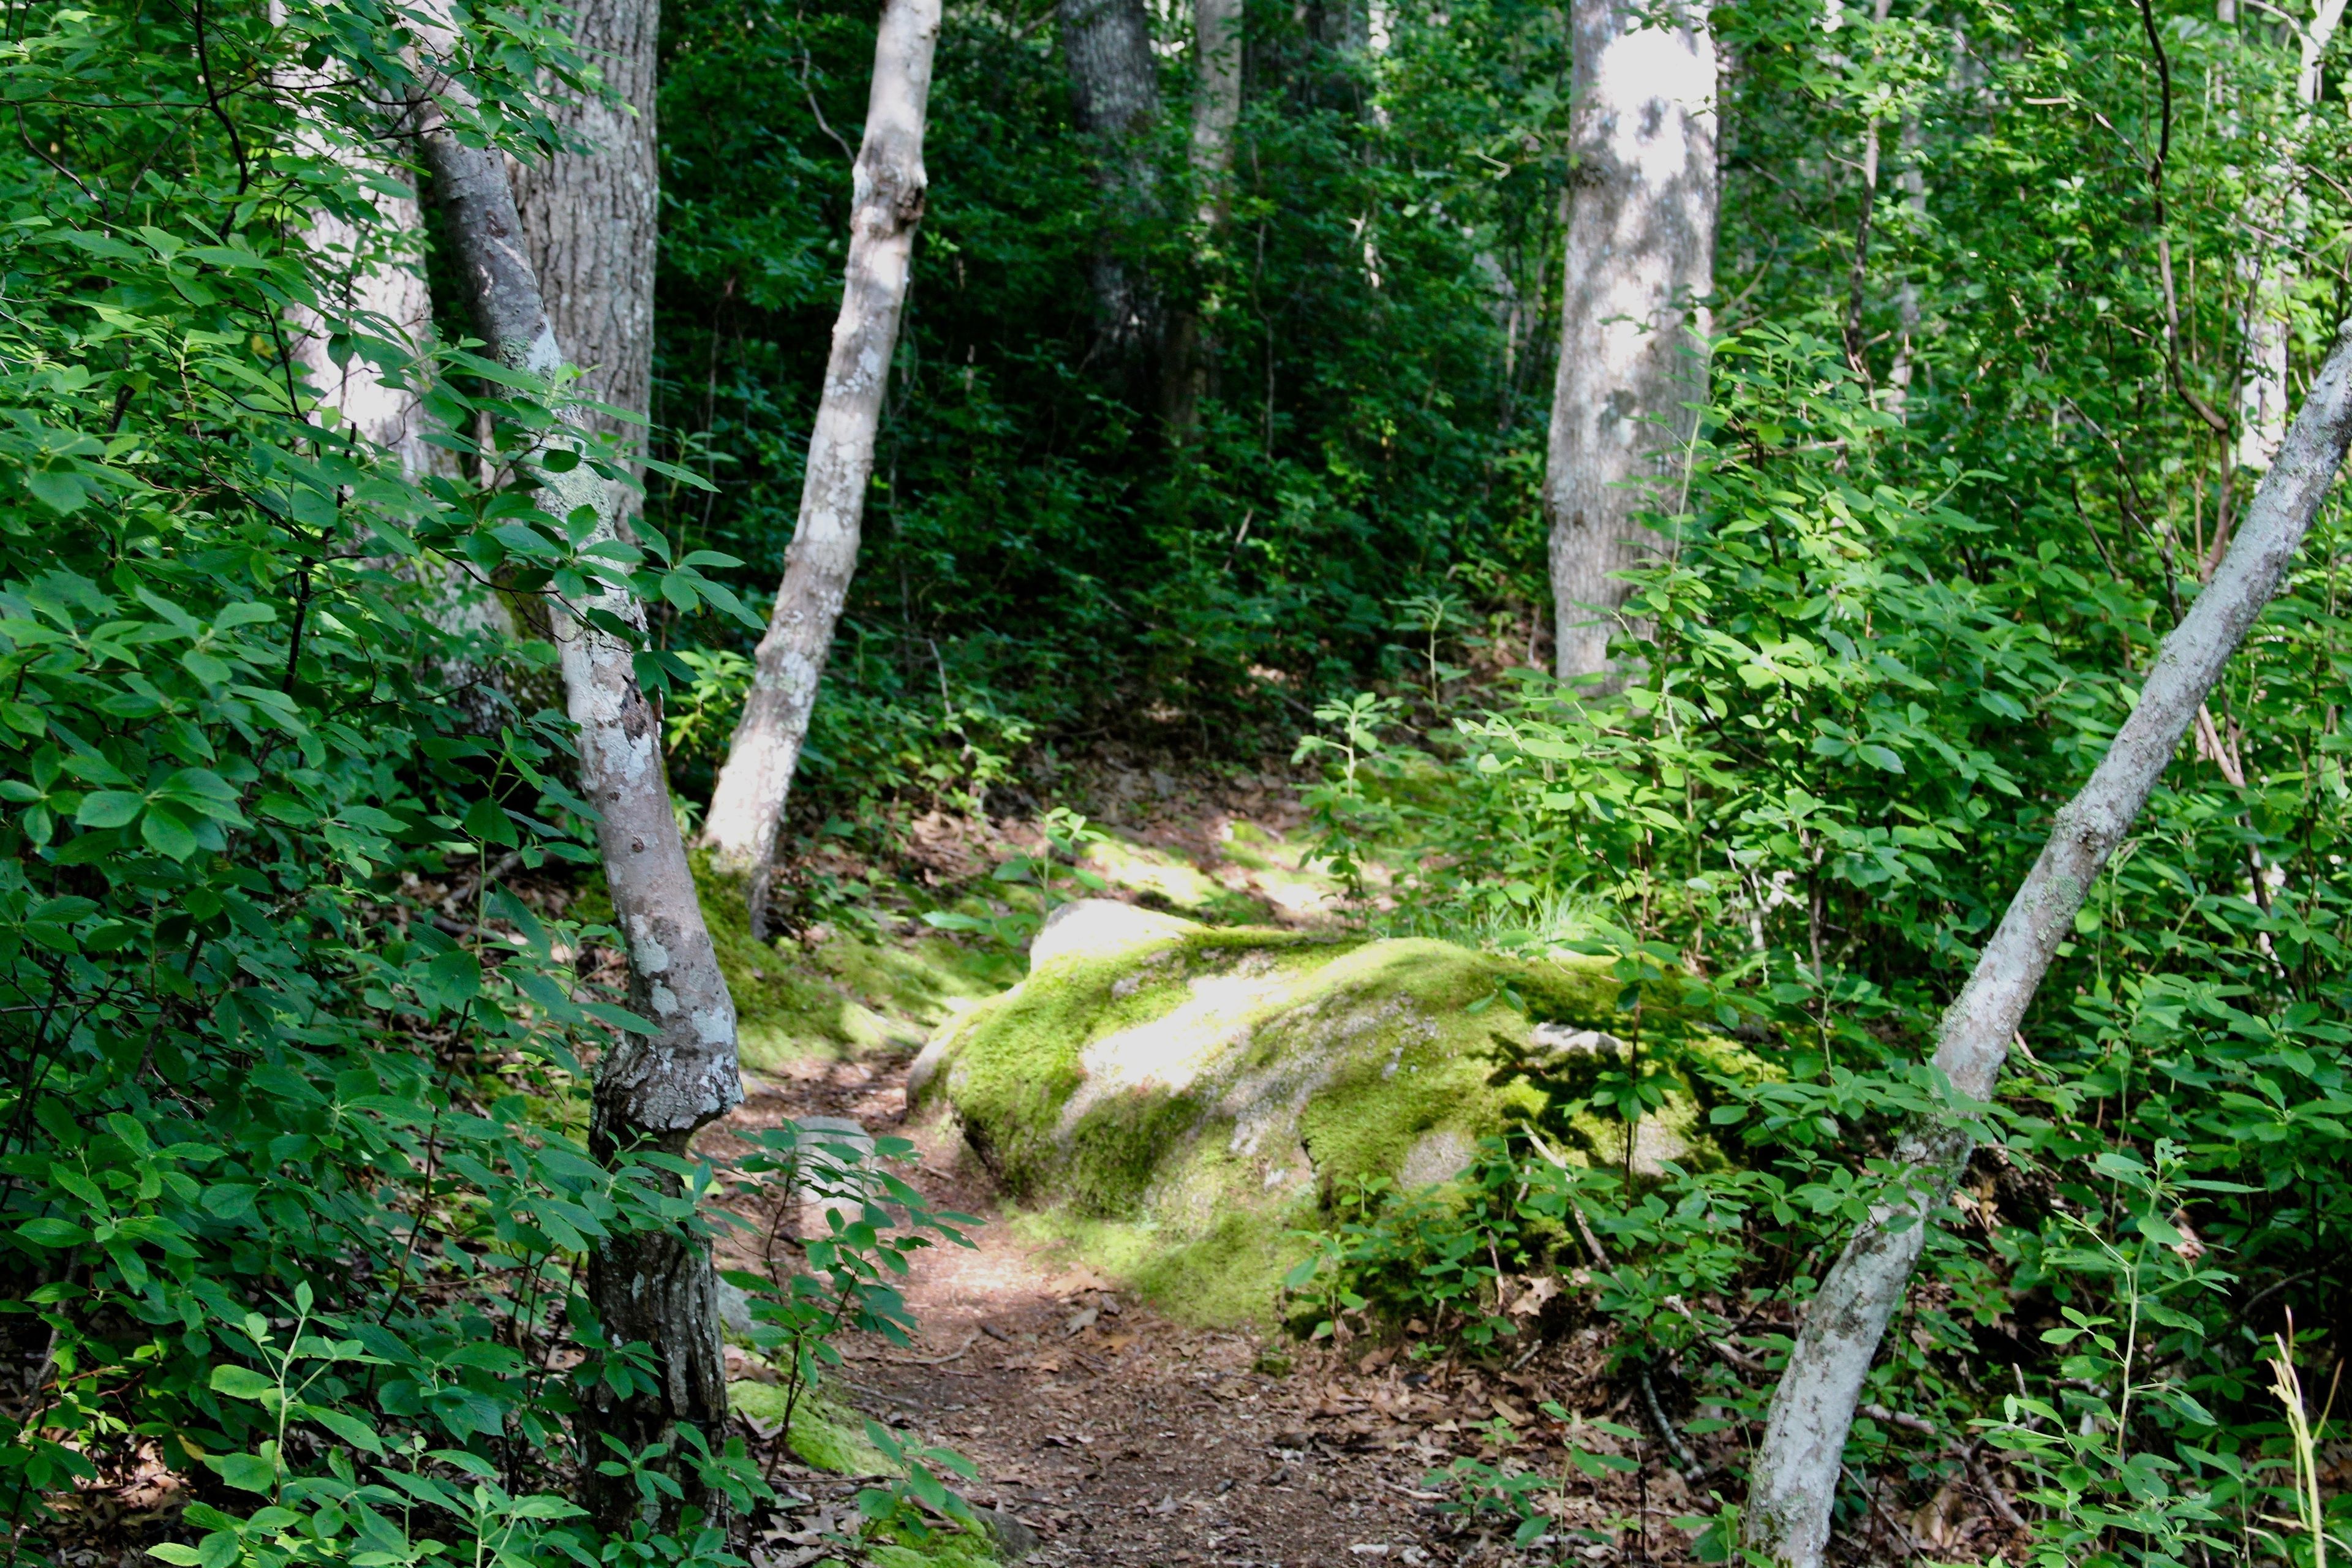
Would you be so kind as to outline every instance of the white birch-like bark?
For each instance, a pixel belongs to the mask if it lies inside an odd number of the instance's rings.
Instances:
[[[643,629],[644,606],[625,589],[604,589],[585,604],[552,605],[570,713],[579,728],[581,791],[598,813],[597,840],[616,922],[627,940],[631,1006],[654,1030],[618,1036],[598,1064],[590,1126],[590,1152],[601,1161],[644,1152],[682,1154],[693,1132],[741,1100],[734,1007],[700,909],[664,775],[658,721],[636,681],[631,645],[581,618],[598,610]],[[728,1403],[710,1255],[674,1230],[609,1236],[590,1254],[587,1293],[606,1334],[616,1345],[643,1341],[653,1348],[656,1388],[620,1396],[600,1383],[585,1407],[587,1503],[601,1528],[622,1529],[645,1508],[631,1479],[597,1474],[608,1436],[636,1456],[654,1444],[671,1449],[661,1465],[685,1494],[655,1506],[664,1527],[687,1505],[721,1515],[725,1499],[702,1486],[677,1445],[684,1427],[698,1427],[715,1452],[723,1441]],[[455,268],[480,335],[501,362],[539,375],[559,375],[568,363],[540,290],[501,156],[461,143],[430,101],[418,118],[419,142],[445,213]],[[583,463],[547,476],[541,504],[556,518],[593,517],[589,547],[618,538],[613,489]],[[535,438],[534,459],[583,449],[584,432],[562,422]]]
[[[1565,250],[1562,331],[1542,498],[1549,527],[1559,675],[1564,679],[1606,670],[1608,637],[1628,592],[1612,574],[1636,564],[1656,543],[1635,514],[1660,503],[1654,483],[1676,472],[1696,416],[1687,406],[1705,395],[1703,299],[1711,292],[1717,198],[1715,50],[1704,0],[1675,0],[1668,25],[1634,0],[1573,0],[1575,177]]]
[[[1223,222],[1228,207],[1226,184],[1232,164],[1234,139],[1242,107],[1244,16],[1243,0],[1193,0],[1195,82],[1191,131],[1190,156],[1198,204],[1197,220],[1203,228],[1214,228]]]
[[[299,304],[289,310],[291,356],[339,429],[350,431],[362,445],[394,456],[404,477],[414,480],[431,471],[430,448],[424,441],[419,394],[389,381],[381,369],[347,342],[352,333],[379,339],[412,359],[422,355],[431,338],[431,303],[423,267],[424,224],[415,196],[368,192],[374,221],[363,226],[323,209],[314,210],[305,226],[304,241],[323,280],[320,309]],[[356,156],[319,142],[317,148],[356,170],[364,166]],[[339,332],[347,336],[344,357],[337,363],[331,341]]]
[[[1243,0],[1194,0],[1192,45],[1194,74],[1189,157],[1193,184],[1197,256],[1206,264],[1228,217],[1234,140],[1242,108]],[[1199,405],[1210,389],[1210,371],[1215,356],[1214,321],[1218,303],[1213,295],[1198,305],[1175,311],[1168,330],[1161,393],[1163,412],[1171,430],[1181,441],[1197,426]]]
[[[2252,265],[2244,319],[2244,367],[2239,389],[2237,462],[2258,471],[2267,468],[2284,438],[2287,420],[2290,323],[2288,304],[2297,250],[2309,227],[2308,204],[2300,192],[2299,144],[2306,137],[2322,87],[2322,64],[2326,48],[2342,20],[2346,0],[2320,0],[2311,22],[2299,30],[2294,129],[2281,145],[2265,186],[2284,206],[2276,222],[2290,242],[2280,253],[2266,258],[2257,252]]]
[[[1933,1064],[1963,1102],[1989,1100],[2025,1013],[2084,901],[2185,736],[2225,666],[2282,582],[2352,442],[2352,330],[2345,331],[2317,374],[2221,565],[2161,647],[2137,702],[2084,788],[2058,813],[2044,847],[1940,1026]],[[1849,1429],[1863,1384],[1924,1246],[1925,1227],[1958,1177],[1973,1148],[1970,1131],[1957,1114],[1923,1121],[1905,1133],[1895,1156],[1907,1178],[1874,1207],[1827,1275],[1807,1310],[1776,1391],[1751,1471],[1744,1526],[1747,1547],[1777,1566],[1813,1568],[1822,1560]]]
[[[390,377],[357,340],[368,339],[414,363],[429,353],[433,337],[430,289],[425,273],[426,237],[422,209],[413,190],[394,194],[375,187],[398,176],[383,147],[353,146],[304,110],[303,100],[335,90],[329,73],[296,64],[275,74],[301,113],[294,135],[301,150],[351,170],[370,214],[361,220],[315,206],[302,230],[320,283],[316,306],[300,302],[288,309],[289,354],[319,400],[312,417],[336,439],[352,440],[363,455],[387,454],[408,481],[455,471],[455,454],[427,442],[419,376]],[[439,580],[430,616],[445,631],[460,634],[514,628],[495,591],[455,562],[415,563]],[[489,670],[448,661],[439,667],[444,681],[478,729],[493,733],[499,714]],[[273,23],[285,23],[283,3],[272,4]],[[387,143],[394,128],[388,120],[383,127]],[[334,339],[344,338],[340,363]]]
[[[703,839],[726,862],[750,870],[751,928],[762,940],[776,838],[836,624],[856,564],[865,498],[872,475],[877,433],[908,287],[915,237],[926,196],[923,143],[934,52],[941,17],[940,0],[888,0],[882,16],[863,142],[854,170],[851,239],[843,298],[810,447],[799,519],[769,626],[757,650],[753,681],[706,817]]]
[[[593,94],[554,107],[554,118],[592,144],[585,153],[560,153],[534,163],[510,163],[509,176],[530,258],[555,333],[565,347],[587,395],[633,415],[638,423],[592,411],[583,414],[585,427],[600,435],[614,435],[632,451],[642,446],[650,408],[658,208],[656,121],[660,0],[577,0],[569,7],[575,44],[620,102],[612,105]],[[635,490],[616,482],[614,487],[625,533],[639,505]]]

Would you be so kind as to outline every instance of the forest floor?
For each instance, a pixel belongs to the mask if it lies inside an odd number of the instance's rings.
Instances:
[[[969,1248],[940,1246],[917,1258],[905,1291],[921,1336],[905,1350],[871,1339],[845,1346],[849,1363],[835,1393],[859,1413],[971,1459],[980,1476],[965,1491],[974,1506],[1008,1513],[1040,1542],[1031,1561],[1045,1564],[1150,1563],[1266,1568],[1376,1562],[1473,1563],[1526,1561],[1510,1545],[1512,1519],[1444,1511],[1429,1477],[1461,1456],[1495,1463],[1507,1454],[1557,1476],[1568,1461],[1544,1403],[1630,1423],[1625,1393],[1611,1384],[1598,1333],[1583,1332],[1484,1364],[1450,1355],[1418,1361],[1395,1343],[1325,1349],[1274,1329],[1189,1327],[1154,1310],[1054,1240],[1031,1237],[951,1128],[906,1121],[903,1053],[850,1061],[814,1058],[754,1083],[729,1127],[749,1130],[803,1115],[851,1116],[874,1133],[908,1135],[920,1152],[903,1174],[938,1207],[983,1216]],[[1690,1489],[1667,1468],[1648,1467],[1601,1488],[1578,1477],[1544,1545],[1592,1562],[1679,1561],[1691,1537],[1670,1521],[1695,1510]],[[845,1506],[853,1487],[802,1472],[810,1504],[772,1526],[758,1568],[789,1568],[799,1557],[789,1542]],[[1633,1454],[1640,1446],[1587,1426],[1575,1440],[1586,1453]]]
[[[870,1133],[908,1137],[919,1152],[900,1171],[936,1207],[983,1217],[969,1248],[941,1246],[917,1257],[905,1292],[921,1332],[914,1347],[853,1342],[833,1394],[859,1413],[968,1457],[979,1469],[968,1499],[1017,1522],[1013,1539],[1035,1538],[1034,1563],[1144,1563],[1255,1568],[1368,1563],[1670,1562],[1686,1559],[1692,1535],[1670,1521],[1711,1508],[1666,1466],[1612,1468],[1600,1483],[1576,1474],[1532,1558],[1512,1545],[1516,1517],[1441,1508],[1458,1494],[1428,1484],[1457,1458],[1566,1474],[1568,1438],[1586,1453],[1640,1458],[1627,1392],[1610,1379],[1600,1332],[1577,1330],[1479,1361],[1393,1344],[1311,1345],[1272,1325],[1191,1326],[1155,1310],[1009,1205],[950,1124],[908,1120],[905,1071],[930,1018],[893,1016],[891,997],[867,994],[846,1002],[881,1014],[883,1045],[846,1054],[829,1041],[797,1056],[772,1052],[746,1079],[747,1102],[700,1145],[723,1163],[735,1132],[809,1116],[852,1117]],[[1299,825],[1295,797],[1273,776],[1207,794],[1161,774],[1131,773],[1118,839],[1094,858],[1118,895],[1185,909],[1225,898],[1259,919],[1309,925],[1330,920],[1329,890],[1286,845]],[[848,1508],[856,1484],[793,1467],[794,1483],[809,1500],[764,1525],[756,1568],[787,1568],[819,1559],[818,1536]],[[931,833],[943,870],[969,873],[982,826]],[[940,940],[909,928],[901,940],[908,952]],[[1547,1403],[1581,1417],[1573,1427],[1541,1412]],[[773,1375],[744,1358],[737,1375]]]

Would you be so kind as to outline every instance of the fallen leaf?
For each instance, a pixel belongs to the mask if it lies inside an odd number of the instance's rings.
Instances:
[[[1525,1289],[1508,1309],[1511,1316],[1532,1317],[1540,1313],[1544,1305],[1560,1294],[1559,1281],[1556,1277],[1548,1275],[1530,1279]]]
[[[1073,1314],[1064,1325],[1065,1335],[1075,1335],[1094,1325],[1099,1316],[1097,1308],[1089,1306]]]

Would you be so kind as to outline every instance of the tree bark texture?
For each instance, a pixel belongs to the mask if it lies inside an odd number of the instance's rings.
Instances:
[[[2250,265],[2244,319],[2244,364],[2239,388],[2237,462],[2258,472],[2268,466],[2284,437],[2287,415],[2290,331],[2289,299],[2296,254],[2309,229],[2308,203],[2299,190],[2304,178],[2295,148],[2306,134],[2321,90],[2323,57],[2344,15],[2345,0],[2320,0],[2311,23],[2299,29],[2294,128],[2283,144],[2263,188],[2284,208],[2277,215],[2253,215],[2252,233],[2282,232],[2289,241],[2271,257],[2256,253]]]
[[[1660,504],[1656,483],[1677,473],[1696,416],[1685,406],[1705,395],[1703,299],[1711,291],[1717,199],[1715,49],[1702,0],[1680,0],[1672,26],[1654,25],[1651,10],[1630,0],[1573,0],[1573,139],[1578,161],[1565,248],[1561,349],[1557,369],[1544,489],[1557,628],[1557,672],[1563,679],[1605,670],[1609,633],[1628,592],[1612,574],[1638,563],[1655,542],[1635,514]]]
[[[635,679],[630,645],[583,622],[584,612],[604,609],[635,628],[646,625],[642,605],[626,591],[607,590],[585,605],[552,605],[570,712],[579,728],[582,795],[598,810],[597,839],[617,923],[628,941],[631,1009],[654,1026],[652,1034],[618,1037],[597,1067],[590,1130],[591,1153],[604,1162],[631,1152],[683,1154],[692,1132],[741,1100],[734,1008],[703,918],[664,777],[658,721]],[[713,1268],[709,1253],[678,1231],[648,1231],[604,1240],[589,1258],[588,1298],[613,1343],[650,1343],[655,1386],[622,1396],[601,1384],[583,1414],[589,1509],[601,1529],[625,1531],[644,1506],[632,1479],[598,1476],[597,1463],[661,1446],[669,1451],[655,1463],[678,1479],[685,1500],[654,1505],[667,1527],[683,1505],[717,1514],[724,1501],[700,1485],[678,1441],[691,1426],[715,1449],[723,1439],[727,1404]],[[446,214],[453,259],[478,331],[502,363],[542,375],[558,375],[568,363],[542,298],[501,157],[461,144],[430,107],[420,126],[422,149]],[[592,545],[617,538],[612,488],[583,463],[548,479],[541,504],[558,518],[593,513]],[[582,432],[563,424],[539,438],[541,453],[583,445]]]
[[[403,476],[415,480],[431,471],[433,448],[424,442],[420,398],[416,390],[395,384],[351,341],[354,337],[377,340],[404,356],[421,357],[431,339],[431,301],[423,267],[424,225],[416,198],[369,192],[374,221],[364,225],[320,208],[306,225],[305,242],[326,281],[317,309],[299,304],[287,313],[294,333],[290,356],[301,366],[322,410],[335,411],[339,425],[365,445],[394,457]],[[359,168],[358,159],[338,150],[337,160]],[[344,337],[339,364],[333,339]]]
[[[1157,348],[1161,332],[1160,308],[1149,278],[1118,253],[1118,238],[1149,213],[1160,195],[1148,133],[1160,109],[1156,60],[1151,47],[1151,21],[1146,0],[1059,0],[1057,14],[1076,128],[1097,144],[1102,172],[1099,183],[1108,214],[1104,238],[1089,266],[1089,281],[1096,309],[1097,350],[1119,374],[1133,375]]]
[[[2217,572],[2163,644],[2137,703],[2084,788],[2058,813],[2044,847],[1940,1026],[1933,1063],[1963,1101],[1989,1100],[2026,1011],[2081,906],[2183,739],[2230,658],[2280,585],[2352,442],[2352,325],[2346,329],[2324,364]],[[1776,1391],[1752,1471],[1744,1527],[1748,1546],[1776,1564],[1810,1568],[1821,1563],[1854,1406],[1891,1314],[1902,1301],[1932,1213],[1947,1197],[1974,1147],[1968,1125],[1956,1115],[1915,1125],[1896,1148],[1906,1179],[1874,1206],[1830,1271],[1807,1311]]]
[[[882,16],[863,142],[854,170],[851,240],[843,296],[809,452],[799,518],[769,626],[757,650],[753,680],[707,816],[703,839],[726,861],[750,870],[750,924],[756,940],[764,940],[775,843],[834,634],[856,563],[865,498],[872,476],[877,433],[908,284],[913,247],[927,191],[922,146],[941,0],[889,0]]]
[[[1193,48],[1194,79],[1189,158],[1193,184],[1196,258],[1212,264],[1216,237],[1228,221],[1230,204],[1229,178],[1242,101],[1243,0],[1193,0]],[[1174,312],[1168,327],[1162,369],[1162,410],[1171,432],[1181,440],[1197,426],[1200,403],[1210,392],[1210,371],[1216,352],[1213,327],[1214,297]]]
[[[579,370],[586,395],[643,419],[650,411],[657,225],[656,79],[660,0],[578,0],[572,6],[575,44],[626,108],[591,96],[556,110],[555,119],[593,145],[590,153],[558,153],[538,163],[509,166],[529,254],[555,332]],[[645,426],[591,413],[585,426],[598,435],[617,435],[633,448],[643,444]],[[625,486],[614,486],[625,517],[635,515],[637,499]]]

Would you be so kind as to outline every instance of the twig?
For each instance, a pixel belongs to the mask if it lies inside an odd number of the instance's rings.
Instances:
[[[1697,1459],[1665,1414],[1647,1361],[1635,1360],[1634,1366],[1637,1387],[1643,1411],[1685,1479],[1695,1483],[1705,1477],[1708,1468]],[[1565,1205],[1594,1268],[1608,1268],[1608,1259],[1579,1205],[1570,1198]],[[1528,1140],[1543,1159],[1562,1170],[1569,1169],[1563,1158],[1549,1148],[1532,1128],[1528,1130]]]
[[[969,1332],[963,1342],[951,1352],[935,1357],[892,1357],[879,1358],[889,1364],[916,1366],[929,1366],[944,1364],[961,1359],[981,1338],[981,1331],[976,1329]]]
[[[2150,0],[2138,0],[2138,10],[2158,71],[2160,98],[2160,122],[2158,150],[2147,168],[2158,232],[2158,256],[2166,311],[2166,340],[2168,367],[2177,392],[2212,430],[2227,436],[2230,423],[2187,385],[2179,357],[2179,313],[2168,237],[2164,232],[2166,221],[2164,182],[2169,150],[2172,117],[2172,87],[2168,56],[2163,47]]]
[[[1963,1456],[1963,1461],[1970,1477],[1986,1500],[2005,1523],[2014,1530],[2023,1532],[2031,1527],[2010,1501],[2002,1489],[1993,1481],[1988,1467],[1984,1464],[1979,1445],[1971,1444]]]

